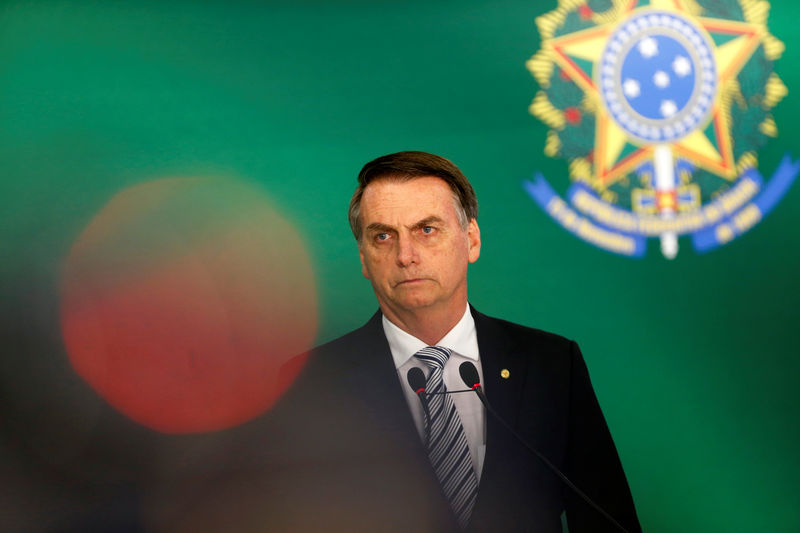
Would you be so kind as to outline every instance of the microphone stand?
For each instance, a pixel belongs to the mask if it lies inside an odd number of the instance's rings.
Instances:
[[[463,362],[459,368],[462,379],[466,385],[470,387],[476,394],[489,413],[519,441],[523,446],[538,458],[577,495],[598,512],[623,533],[628,533],[627,530],[602,508],[592,500],[559,470],[553,463],[537,450],[529,444],[492,408],[483,392],[476,367],[470,362]]]

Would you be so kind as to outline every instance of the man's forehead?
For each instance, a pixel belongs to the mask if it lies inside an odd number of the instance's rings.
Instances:
[[[450,187],[445,179],[438,176],[432,175],[409,176],[398,174],[389,174],[374,179],[365,186],[365,191],[383,186],[392,184],[397,185],[416,185],[434,188],[443,186],[449,189]]]
[[[449,213],[456,215],[457,201],[453,192],[447,182],[435,176],[424,176],[405,180],[395,179],[379,179],[368,184],[363,193],[361,205],[363,215],[367,218],[379,217],[389,215],[402,218],[412,218],[418,220],[429,217],[447,217]],[[372,221],[364,219],[363,223],[368,224]]]

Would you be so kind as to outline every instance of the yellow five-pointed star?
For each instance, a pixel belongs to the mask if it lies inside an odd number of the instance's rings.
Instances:
[[[691,18],[681,0],[652,0],[647,6],[639,7],[637,0],[630,0],[618,21],[554,38],[544,45],[551,49],[554,63],[597,104],[595,143],[593,154],[594,171],[593,182],[600,188],[606,188],[652,157],[654,145],[645,143],[628,136],[608,113],[598,90],[594,74],[608,38],[633,11],[655,10],[676,12]],[[759,25],[728,20],[698,17],[694,19],[696,26],[709,35],[718,74],[718,88],[708,123],[672,143],[673,152],[730,181],[736,177],[736,167],[731,144],[728,114],[730,99],[724,97],[730,85],[757,48],[766,29]],[[724,44],[715,44],[715,37]]]

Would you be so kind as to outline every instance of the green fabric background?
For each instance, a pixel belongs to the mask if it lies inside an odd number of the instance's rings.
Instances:
[[[554,1],[408,1],[224,2],[155,1],[4,2],[0,10],[0,275],[3,332],[16,332],[17,343],[3,347],[3,441],[15,441],[13,449],[37,450],[44,430],[24,431],[36,407],[15,405],[12,390],[20,380],[39,386],[66,367],[55,324],[58,268],[74,238],[114,193],[131,184],[166,175],[231,175],[262,184],[306,239],[314,261],[320,300],[320,343],[361,325],[377,307],[369,285],[361,276],[356,249],[345,219],[358,168],[372,157],[408,148],[429,151],[452,158],[472,181],[479,196],[483,251],[469,278],[471,301],[482,312],[565,335],[579,341],[627,472],[645,532],[792,532],[800,530],[800,397],[798,383],[800,278],[800,189],[795,185],[772,213],[750,232],[715,252],[698,256],[684,238],[676,261],[666,261],[651,240],[645,260],[626,259],[603,252],[569,235],[530,200],[520,185],[538,169],[564,191],[567,165],[543,155],[546,127],[526,112],[537,88],[524,63],[540,46],[534,18],[556,7]],[[774,110],[780,134],[760,154],[760,169],[768,177],[786,151],[800,155],[796,142],[800,112],[800,41],[797,37],[800,3],[774,1],[768,27],[788,48],[775,67],[790,93]],[[26,336],[38,338],[21,367],[17,357]],[[61,436],[69,434],[69,423],[53,419]],[[15,461],[16,452],[4,451],[0,460]]]

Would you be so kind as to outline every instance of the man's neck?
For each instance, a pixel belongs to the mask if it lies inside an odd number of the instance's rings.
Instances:
[[[446,335],[463,317],[466,306],[466,301],[460,308],[451,307],[447,309],[426,309],[416,310],[412,313],[395,313],[390,309],[381,306],[382,312],[391,322],[404,331],[417,338],[429,345],[434,345]]]

